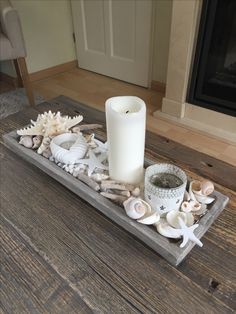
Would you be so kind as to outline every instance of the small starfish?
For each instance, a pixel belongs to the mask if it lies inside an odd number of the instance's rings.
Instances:
[[[94,150],[95,153],[103,153],[107,152],[108,148],[107,146],[107,142],[103,143],[103,142],[94,138],[95,139],[93,139],[96,144],[98,145]]]
[[[166,208],[162,205],[160,208],[160,210],[164,210]]]
[[[107,170],[108,170],[108,167],[107,167],[101,163],[92,150],[89,150],[88,153],[89,158],[85,159],[82,159],[78,160],[78,163],[82,163],[83,164],[88,165],[88,176],[90,176],[96,168]]]
[[[183,241],[180,246],[182,248],[186,245],[189,240],[192,240],[190,241],[194,242],[201,247],[203,246],[203,243],[195,236],[193,232],[199,225],[200,224],[195,224],[189,227],[187,227],[183,221],[179,216],[178,219],[181,229],[181,234],[183,237]]]

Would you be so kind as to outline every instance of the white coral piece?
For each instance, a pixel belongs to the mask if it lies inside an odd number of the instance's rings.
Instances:
[[[53,113],[51,111],[40,114],[39,114],[36,121],[31,120],[32,125],[26,128],[17,131],[18,136],[19,135],[41,135],[45,137],[53,137],[53,136],[68,132],[74,126],[78,124],[83,120],[83,116],[79,115],[79,116],[72,117],[72,118],[68,116],[61,116],[61,112]]]

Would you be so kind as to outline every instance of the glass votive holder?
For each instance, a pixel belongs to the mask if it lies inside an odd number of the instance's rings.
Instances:
[[[145,175],[144,196],[146,201],[151,205],[152,209],[158,211],[159,214],[163,216],[167,212],[175,209],[179,209],[184,197],[184,193],[186,188],[187,182],[187,177],[184,171],[178,167],[174,165],[165,163],[161,163],[150,166],[146,169]]]

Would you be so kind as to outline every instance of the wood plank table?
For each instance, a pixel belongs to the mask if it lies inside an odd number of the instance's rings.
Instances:
[[[235,243],[236,205],[236,168],[230,165],[198,152],[160,136],[147,132],[146,153],[149,158],[155,161],[172,161],[184,169],[190,177],[197,179],[202,177],[214,180],[217,190],[227,195],[231,199],[226,208],[202,239],[204,244],[203,248],[195,247],[184,262],[177,268],[173,267],[153,251],[100,213],[94,208],[34,166],[29,164],[6,148],[1,140],[1,245],[1,308],[3,313],[159,313],[233,313],[236,309],[236,277],[235,273],[236,257]],[[105,114],[61,96],[51,101],[41,104],[33,109],[29,108],[1,121],[1,135],[15,129],[21,128],[37,117],[38,113],[50,110],[72,115],[81,113],[87,123],[100,123],[105,125]],[[105,140],[105,127],[98,132]]]

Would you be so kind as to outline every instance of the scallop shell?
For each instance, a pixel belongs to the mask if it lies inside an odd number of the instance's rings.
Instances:
[[[201,184],[201,189],[202,195],[208,196],[209,195],[212,193],[213,193],[214,189],[214,184],[210,181],[204,180]]]
[[[123,203],[126,213],[130,218],[135,219],[139,219],[148,213],[151,213],[151,208],[149,204],[144,201],[140,198],[132,197],[130,197]]]
[[[26,136],[21,136],[19,141],[19,145],[20,144],[26,147],[27,148],[32,148],[33,144],[32,136],[28,135],[24,135]]]
[[[82,134],[70,133],[64,133],[53,138],[50,145],[51,151],[54,158],[58,161],[65,164],[75,164],[78,160],[83,158],[85,155],[87,151],[87,144]],[[61,145],[66,142],[74,142],[74,144],[68,149],[61,147]]]
[[[181,237],[181,231],[180,229],[176,229],[170,226],[166,220],[161,218],[160,221],[156,226],[158,232],[165,237],[170,238],[175,238],[177,239]]]
[[[160,216],[157,211],[152,211],[151,213],[149,212],[147,213],[139,219],[137,220],[138,222],[143,224],[150,225],[157,223],[160,219]]]

